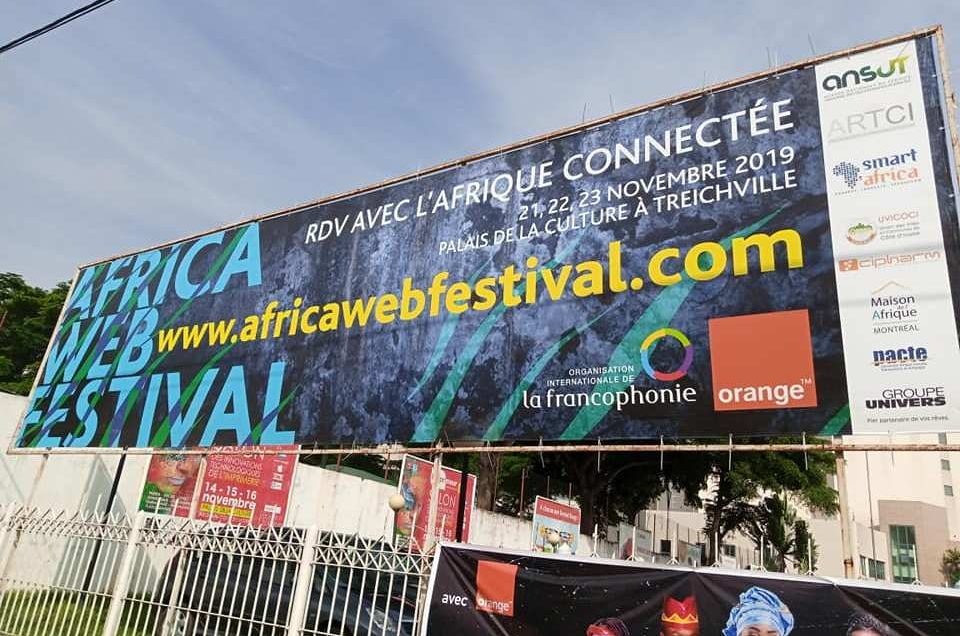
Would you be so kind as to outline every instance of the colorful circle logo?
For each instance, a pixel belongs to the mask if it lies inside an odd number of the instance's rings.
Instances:
[[[677,380],[685,376],[692,365],[694,352],[691,342],[683,332],[672,328],[662,328],[648,335],[642,344],[640,349],[642,366],[649,377],[663,381],[672,381]],[[671,337],[677,340],[684,348],[684,359],[677,370],[670,372],[660,371],[653,368],[650,359],[651,352],[655,344],[660,340],[667,337]]]

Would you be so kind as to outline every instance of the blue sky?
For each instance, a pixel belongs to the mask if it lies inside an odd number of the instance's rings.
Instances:
[[[118,0],[103,9],[0,57],[0,271],[20,272],[33,284],[47,286],[71,277],[76,266],[363,185],[581,121],[585,103],[588,119],[638,105],[700,86],[768,68],[768,49],[783,63],[810,56],[810,41],[819,54],[940,22],[945,27],[955,85],[960,83],[960,1],[842,3],[835,0],[712,2],[371,2],[191,0]],[[83,4],[86,0],[0,0],[0,41],[5,42]]]

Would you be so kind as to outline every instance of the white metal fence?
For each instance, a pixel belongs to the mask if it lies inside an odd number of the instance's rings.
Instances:
[[[23,636],[334,636],[414,636],[418,631],[430,566],[430,556],[390,545],[387,541],[303,528],[258,528],[179,519],[138,513],[133,517],[46,511],[8,507],[0,519],[0,634]]]

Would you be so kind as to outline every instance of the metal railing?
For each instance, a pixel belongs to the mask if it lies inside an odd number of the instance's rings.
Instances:
[[[58,512],[8,507],[0,518],[0,634],[23,636],[359,636],[413,636],[418,632],[432,556],[393,546],[384,540],[296,527],[258,528],[137,513],[133,516]]]

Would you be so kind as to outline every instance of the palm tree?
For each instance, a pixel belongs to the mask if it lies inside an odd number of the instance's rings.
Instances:
[[[940,570],[951,587],[955,586],[960,580],[960,549],[956,548],[950,548],[944,553],[942,557]]]

